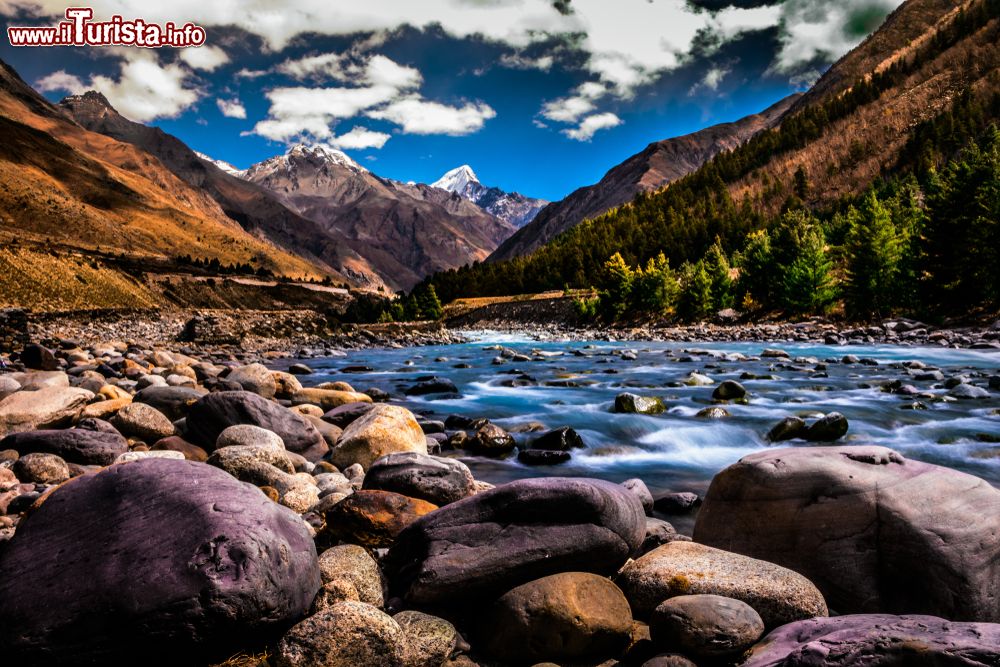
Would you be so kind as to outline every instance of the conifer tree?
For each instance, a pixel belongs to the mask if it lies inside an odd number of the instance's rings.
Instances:
[[[873,191],[865,196],[860,209],[851,209],[848,214],[849,224],[846,242],[847,270],[846,291],[848,308],[851,313],[864,317],[888,315],[897,299],[899,285],[898,281],[903,250],[903,241],[894,224],[890,211],[879,199]]]

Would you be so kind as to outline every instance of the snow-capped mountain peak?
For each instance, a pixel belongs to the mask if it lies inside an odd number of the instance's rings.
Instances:
[[[289,158],[310,158],[337,165],[347,167],[352,170],[359,172],[364,172],[368,171],[342,151],[320,144],[309,145],[303,144],[298,144],[289,149],[286,155]]]
[[[471,184],[480,184],[478,179],[475,173],[469,165],[463,165],[445,173],[439,180],[432,184],[432,187],[443,189],[460,195],[464,194]]]
[[[215,159],[201,152],[195,151],[195,154],[202,160],[212,164],[221,170],[229,174],[240,178],[244,175],[246,170],[241,170],[229,163],[224,161]]]

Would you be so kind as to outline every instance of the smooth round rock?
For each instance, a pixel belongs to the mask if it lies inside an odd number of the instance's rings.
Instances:
[[[70,478],[70,471],[66,462],[57,455],[43,453],[30,453],[22,456],[14,463],[11,469],[19,481],[26,483],[49,484],[60,484]]]
[[[183,387],[154,386],[140,389],[133,398],[133,403],[145,403],[157,409],[173,422],[186,417],[191,407],[204,396],[204,392],[193,388]]]
[[[645,518],[641,503],[635,495],[615,484],[599,480],[576,478],[537,478],[517,481],[479,492],[475,495],[439,509],[413,523],[397,537],[384,563],[394,594],[416,605],[449,604],[499,595],[523,583],[559,572],[576,571],[610,574],[617,570],[641,544],[645,533]]]
[[[282,631],[306,612],[321,583],[316,553],[309,531],[296,514],[270,501],[257,490],[208,465],[187,461],[148,459],[81,476],[57,488],[20,525],[0,556],[0,643],[4,648],[4,660],[16,665],[59,665],[135,664],[137,655],[143,664],[169,665],[202,663],[225,658]]]
[[[391,546],[400,532],[417,519],[436,510],[437,506],[425,501],[386,491],[364,490],[353,493],[326,511],[326,532],[335,539],[372,548],[382,548]]]
[[[239,424],[227,428],[219,434],[215,444],[216,449],[231,446],[253,446],[269,448],[285,451],[285,446],[280,436],[271,431],[249,424]]]
[[[848,420],[841,414],[837,412],[833,412],[826,415],[807,427],[801,437],[812,442],[832,442],[841,438],[848,432],[849,427]]]
[[[737,657],[749,648],[763,636],[765,627],[760,615],[750,606],[739,600],[713,595],[683,595],[668,599],[656,607],[650,619],[650,632],[654,644],[662,650],[674,650],[695,659],[708,661]]]
[[[474,479],[468,467],[459,460],[431,456],[414,452],[396,452],[383,457],[375,461],[365,475],[363,488],[389,491],[424,500],[438,506],[443,506],[472,495]]]
[[[617,413],[659,414],[665,411],[666,407],[662,399],[655,397],[645,397],[630,393],[623,393],[616,396],[613,411]]]
[[[405,408],[377,403],[373,408],[347,425],[331,454],[330,459],[333,464],[342,469],[346,468],[353,464],[359,464],[366,470],[370,468],[374,462],[382,457],[395,452],[415,452],[427,455],[426,439],[413,414]]]
[[[17,391],[0,400],[0,436],[12,433],[62,427],[72,422],[93,398],[95,394],[83,388],[54,386],[41,388],[35,391]]]
[[[480,623],[481,646],[488,655],[517,664],[582,659],[594,660],[619,654],[628,645],[632,624],[631,608],[621,590],[607,578],[585,572],[566,572],[545,577],[519,586],[506,593],[495,602]]]
[[[362,666],[395,667],[406,667],[408,648],[406,637],[399,625],[389,616],[375,607],[361,602],[344,601],[303,620],[288,631],[279,643],[274,657],[276,667],[358,667]]]
[[[143,403],[131,403],[121,408],[111,420],[112,425],[125,436],[137,438],[149,443],[154,443],[161,439],[174,435],[175,431],[174,425],[163,413],[151,406]]]
[[[658,548],[625,565],[616,577],[616,582],[625,593],[637,617],[646,618],[663,600],[680,595],[706,594],[719,595],[740,600],[754,608],[769,628],[805,618],[827,615],[828,611],[823,596],[810,581],[798,573],[775,564],[724,551],[693,542],[673,541]]]
[[[408,650],[407,663],[412,666],[438,667],[451,656],[459,642],[460,636],[454,625],[444,619],[414,610],[405,610],[393,616],[405,635]]]
[[[84,465],[110,465],[122,454],[129,450],[127,441],[112,426],[112,431],[98,431],[82,429],[50,430],[31,431],[13,434],[0,440],[0,449],[13,449],[22,454],[35,453],[55,454],[69,463]]]
[[[208,450],[213,449],[220,434],[228,427],[239,424],[250,424],[273,432],[281,438],[287,450],[303,455],[310,461],[320,460],[329,450],[327,443],[313,425],[304,417],[278,404],[247,391],[225,391],[206,395],[191,406],[186,423],[187,429],[186,436],[194,443]]]
[[[359,545],[347,544],[335,546],[323,552],[319,557],[319,568],[324,585],[334,582],[341,582],[350,587],[356,592],[358,600],[381,608],[384,603],[384,582],[379,566],[367,551]]]
[[[476,434],[466,443],[466,448],[484,456],[503,456],[512,452],[516,445],[514,438],[502,428],[492,423],[487,423],[477,430]]]
[[[652,495],[647,486],[640,478],[632,478],[621,483],[621,486],[636,495],[640,501],[647,516],[652,516],[654,501]]]
[[[693,537],[699,542],[776,563],[803,573],[823,591],[832,608],[842,613],[873,612],[926,613],[959,620],[1000,621],[1000,491],[983,480],[955,470],[909,459],[885,447],[859,446],[772,449],[748,455],[713,478],[696,523]]]
[[[738,382],[733,380],[726,380],[716,387],[712,394],[712,399],[723,401],[743,399],[747,393],[746,389]]]
[[[250,391],[267,399],[272,399],[276,395],[277,384],[270,370],[260,363],[255,363],[233,369],[225,378],[228,382],[234,382],[242,386],[246,391]]]
[[[892,667],[985,666],[1000,665],[1000,624],[953,622],[931,616],[910,615],[896,616],[880,615],[853,615],[805,620],[789,624],[775,630],[756,646],[741,667],[854,667],[860,665],[867,667]]]

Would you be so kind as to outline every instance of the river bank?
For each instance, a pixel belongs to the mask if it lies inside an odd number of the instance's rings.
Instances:
[[[359,347],[326,357],[274,359],[267,368],[209,344],[188,343],[189,353],[111,340],[93,344],[29,345],[8,359],[0,382],[0,644],[17,665],[212,664],[239,653],[228,665],[263,667],[499,667],[551,663],[568,666],[794,665],[813,637],[836,636],[843,653],[818,664],[848,667],[854,655],[903,656],[915,644],[932,660],[958,655],[972,664],[1000,663],[1000,489],[999,358],[991,349],[802,343],[647,343],[539,341],[522,334],[482,335],[446,345]]]

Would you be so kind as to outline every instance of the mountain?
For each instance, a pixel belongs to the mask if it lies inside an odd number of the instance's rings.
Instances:
[[[545,206],[531,222],[502,244],[491,257],[491,261],[507,259],[532,252],[565,231],[588,219],[593,218],[634,199],[639,193],[657,190],[696,170],[717,154],[736,148],[761,131],[775,126],[799,96],[794,95],[784,99],[760,113],[749,116],[735,122],[716,125],[691,134],[649,144],[644,150],[609,170],[597,184],[580,188],[561,200]]]
[[[531,222],[548,202],[540,199],[530,198],[515,192],[510,194],[496,187],[488,187],[481,184],[470,166],[463,165],[446,173],[437,181],[432,186],[458,195],[476,204],[492,215],[519,228]]]
[[[121,116],[100,93],[91,91],[84,94],[67,97],[57,105],[63,113],[85,129],[137,147],[158,158],[159,162],[188,185],[214,200],[226,215],[256,237],[263,238],[354,283],[374,287],[381,285],[383,281],[362,255],[352,248],[350,242],[286,207],[270,191],[236,176],[240,173],[229,165],[221,167],[213,160],[203,158],[180,140],[158,128],[146,126]]]
[[[552,210],[566,204],[552,204],[493,255],[498,260],[529,248],[532,254],[429,277],[444,302],[459,296],[516,294],[601,284],[604,263],[617,252],[629,266],[642,265],[662,251],[674,267],[700,260],[717,238],[726,252],[740,251],[752,231],[773,225],[784,208],[802,206],[829,220],[879,182],[912,176],[933,184],[933,173],[1000,119],[1000,0],[968,0],[959,4],[942,0],[908,0],[889,16],[877,32],[832,67],[807,94],[794,102],[772,129],[760,131],[734,149],[721,152],[698,169],[655,192],[641,195],[624,205],[573,227],[539,248],[539,239],[554,238],[543,230]]]
[[[330,234],[348,239],[392,288],[407,290],[427,275],[485,259],[514,229],[513,225],[488,213],[472,202],[445,190],[421,184],[407,184],[377,176],[355,162],[342,152],[327,147],[297,145],[284,154],[251,166],[244,175],[245,179],[270,191],[285,205],[307,219],[313,220]]]
[[[88,130],[73,121],[26,84],[11,67],[0,61],[0,198],[0,251],[33,246],[69,248],[77,256],[117,255],[160,260],[185,256],[216,259],[223,264],[246,264],[291,276],[323,277],[331,272],[249,233],[232,220],[210,196],[177,177],[154,156],[137,147]]]
[[[208,162],[229,175],[237,177],[242,177],[246,170],[240,170],[230,163],[220,160],[215,159],[203,153],[194,150],[195,155],[202,160]]]

